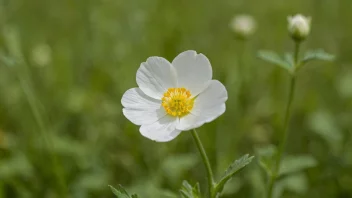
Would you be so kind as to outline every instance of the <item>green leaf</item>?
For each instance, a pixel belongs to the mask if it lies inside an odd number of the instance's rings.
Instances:
[[[225,176],[228,175],[232,174],[240,170],[251,162],[254,157],[255,156],[249,156],[249,154],[246,154],[239,159],[234,161],[228,168],[225,172]]]
[[[216,192],[220,192],[224,189],[223,188],[227,181],[229,181],[237,172],[241,170],[246,166],[253,160],[254,156],[249,156],[249,154],[246,154],[239,159],[234,161],[228,168],[225,172],[224,176],[221,178],[220,182],[216,185],[215,190],[216,188]]]
[[[285,175],[291,174],[295,172],[299,172],[305,169],[310,168],[317,166],[318,163],[314,157],[310,155],[300,155],[296,156],[288,156],[283,159],[280,165],[279,174],[280,176]]]
[[[306,52],[306,53],[302,61],[303,64],[309,62],[309,61],[318,60],[329,61],[333,61],[335,58],[335,56],[326,52],[322,49],[317,49],[319,50],[310,51]]]
[[[200,190],[199,183],[196,183],[195,186],[192,187],[187,181],[183,181],[182,186],[180,190],[181,196],[184,198],[198,198],[202,197],[199,195],[201,195]]]
[[[291,60],[286,58],[286,60],[285,60],[282,58],[276,53],[272,51],[269,51],[263,50],[258,52],[258,57],[265,61],[270,62],[268,63],[273,63],[273,64],[281,67],[285,69],[291,73],[291,71],[292,73],[294,68],[292,63]]]
[[[139,198],[138,195],[134,194],[131,197],[124,188],[120,185],[116,188],[115,188],[110,185],[109,186],[114,194],[118,197],[116,198]]]

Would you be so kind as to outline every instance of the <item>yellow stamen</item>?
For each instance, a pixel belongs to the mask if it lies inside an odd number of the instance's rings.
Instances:
[[[186,115],[189,114],[193,107],[194,103],[194,98],[191,98],[191,94],[190,91],[184,88],[169,88],[164,94],[162,100],[162,105],[167,113],[170,115],[175,116],[181,117]]]

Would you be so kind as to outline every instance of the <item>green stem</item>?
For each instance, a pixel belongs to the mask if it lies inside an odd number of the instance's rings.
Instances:
[[[209,194],[210,198],[215,198],[216,196],[214,189],[215,184],[212,170],[209,159],[208,158],[205,150],[200,139],[196,130],[194,128],[192,132],[191,130],[191,133],[193,137],[199,151],[207,171],[207,176],[208,182]]]
[[[267,194],[267,198],[272,198],[273,190],[275,183],[276,179],[277,179],[283,154],[286,146],[288,135],[288,128],[291,115],[292,103],[294,98],[294,94],[296,82],[296,78],[294,73],[291,77],[289,92],[288,101],[286,107],[286,109],[282,134],[283,134],[280,146],[279,145],[278,153],[276,159],[276,163],[270,178],[268,190]],[[296,68],[299,64],[299,51],[300,43],[296,41],[295,45],[294,56],[295,66]]]
[[[295,66],[296,68],[299,64],[299,56],[300,44],[302,43],[298,42],[295,42],[294,56]]]

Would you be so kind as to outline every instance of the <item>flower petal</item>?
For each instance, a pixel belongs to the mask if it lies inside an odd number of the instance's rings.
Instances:
[[[178,123],[178,119],[179,118],[166,115],[164,117],[153,123],[148,125],[142,125],[140,128],[140,133],[145,137],[158,142],[165,142],[170,141],[178,136],[181,132],[181,130],[176,130],[176,126]]]
[[[177,129],[182,130],[188,130],[199,127],[204,124],[212,121],[224,113],[226,109],[225,103],[228,97],[227,95],[227,91],[223,84],[216,80],[212,80],[208,88],[198,95],[194,102],[194,106],[190,114],[186,115],[186,116],[181,118]]]
[[[124,94],[121,101],[122,105],[126,108],[123,109],[123,113],[127,119],[128,119],[133,123],[137,125],[148,124],[152,123],[163,117],[166,113],[165,111],[161,106],[161,101],[152,98],[143,93],[141,89],[137,88],[133,88],[128,90],[124,93]]]
[[[182,87],[186,88],[190,90],[192,95],[195,96],[201,92],[208,86],[210,81],[212,78],[212,68],[210,63],[207,57],[202,54],[199,54],[195,51],[190,50],[181,53],[173,60],[172,64],[176,70],[178,83],[178,87]]]
[[[165,116],[165,110],[161,109],[153,110],[144,110],[134,109],[124,108],[123,111],[124,116],[133,123],[137,125],[141,125],[148,124],[152,123],[164,116]]]
[[[161,57],[149,57],[146,62],[143,62],[137,72],[136,80],[139,87],[145,94],[155,99],[161,99],[163,94],[165,93],[168,88],[175,87],[177,86],[176,73],[172,65],[165,59]]]

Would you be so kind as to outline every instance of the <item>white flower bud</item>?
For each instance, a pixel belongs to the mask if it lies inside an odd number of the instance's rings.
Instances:
[[[256,27],[256,23],[252,16],[248,15],[239,15],[235,17],[234,17],[230,23],[230,27],[240,39],[245,39],[254,34]]]
[[[295,41],[299,42],[304,40],[309,35],[311,27],[311,17],[307,17],[300,14],[296,14],[298,15],[288,17],[288,30],[290,35]]]

